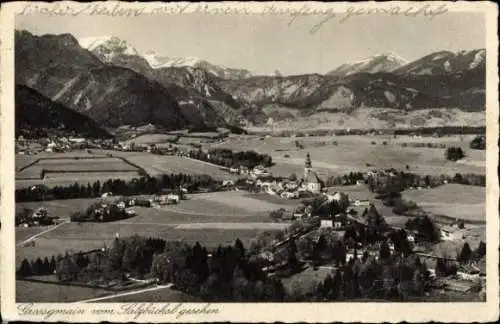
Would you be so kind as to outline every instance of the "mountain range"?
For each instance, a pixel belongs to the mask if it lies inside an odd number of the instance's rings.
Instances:
[[[334,113],[351,111],[360,107],[371,108],[393,108],[402,111],[429,108],[455,108],[472,111],[483,111],[485,103],[485,49],[457,52],[443,51],[432,53],[410,63],[394,53],[383,53],[355,62],[343,64],[325,75],[314,74],[283,76],[278,72],[271,76],[258,76],[247,70],[223,67],[193,57],[177,58],[161,55],[151,51],[142,54],[124,40],[111,36],[76,39],[70,34],[36,36],[26,31],[16,31],[15,39],[16,83],[31,88],[44,97],[80,113],[106,128],[115,128],[125,125],[136,127],[151,124],[163,130],[188,128],[202,130],[238,125],[244,120],[259,124],[271,117],[275,119],[292,119],[324,112]]]

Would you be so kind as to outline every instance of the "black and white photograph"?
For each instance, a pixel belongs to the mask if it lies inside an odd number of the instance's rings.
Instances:
[[[401,8],[385,2],[384,9],[363,9],[362,2],[344,10],[304,4],[287,8],[285,3],[262,3],[262,13],[247,12],[241,4],[219,9],[211,4],[171,3],[141,10],[118,1],[102,8],[96,3],[56,3],[23,3],[13,20],[13,180],[15,205],[12,215],[2,214],[2,223],[13,224],[15,286],[14,303],[107,303],[199,303],[206,306],[221,303],[420,303],[467,303],[471,306],[487,303],[487,271],[499,271],[487,265],[487,246],[498,244],[498,228],[487,241],[487,223],[497,227],[498,209],[487,213],[488,205],[498,205],[498,196],[487,205],[487,142],[497,142],[498,130],[487,139],[488,116],[498,116],[498,102],[487,101],[487,72],[496,70],[486,58],[497,55],[497,47],[488,47],[486,10],[453,10],[453,4],[440,3]],[[498,180],[494,178],[492,192],[498,194]]]

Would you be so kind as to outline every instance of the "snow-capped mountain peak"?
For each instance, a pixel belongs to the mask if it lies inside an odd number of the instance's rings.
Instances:
[[[408,63],[408,61],[397,54],[393,52],[384,52],[386,53],[381,53],[353,62],[344,64],[340,66],[336,69],[328,73],[332,75],[345,76],[356,73],[367,73],[390,72]]]
[[[242,69],[234,69],[226,67],[227,66],[213,64],[205,60],[200,59],[194,56],[178,57],[167,56],[161,55],[153,51],[149,51],[142,55],[154,69],[173,67],[183,67],[200,68],[211,74],[224,79],[237,79],[250,77],[251,73],[249,71]]]
[[[92,52],[101,58],[107,61],[111,60],[114,56],[119,55],[139,55],[138,51],[131,45],[127,42],[115,36],[99,36],[97,37],[87,37],[78,39],[80,46]]]
[[[179,67],[183,66],[196,67],[197,64],[201,62],[201,59],[193,56],[183,57],[178,57],[164,56],[157,53],[153,51],[148,51],[142,56],[147,60],[151,67],[155,68],[172,67]]]

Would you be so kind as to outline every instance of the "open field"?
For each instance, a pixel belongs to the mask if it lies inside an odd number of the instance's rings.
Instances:
[[[84,198],[80,199],[74,199],[58,200],[35,202],[28,202],[16,203],[16,210],[18,211],[23,209],[21,208],[36,209],[40,207],[45,207],[51,215],[60,217],[62,219],[68,219],[71,213],[75,211],[81,211],[87,208],[92,204],[100,199]]]
[[[272,211],[281,208],[290,208],[290,206],[298,205],[299,201],[292,201],[275,197],[274,196],[273,202],[262,198],[262,194],[252,194],[240,192],[227,192],[221,193],[217,192],[213,193],[202,194],[202,199],[211,203],[213,202],[230,206],[233,208],[237,208],[246,210],[251,213]]]
[[[310,116],[297,116],[297,109],[287,109],[286,112],[291,113],[294,118],[288,118],[281,120],[275,120],[272,127],[259,126],[246,129],[253,132],[274,132],[299,130],[304,131],[324,130],[359,129],[384,129],[426,127],[459,126],[482,126],[486,125],[486,116],[484,111],[471,112],[462,110],[457,108],[437,108],[421,109],[410,111],[403,111],[399,109],[375,107],[360,107],[351,112],[341,112],[319,111]],[[273,109],[267,109],[269,115]]]
[[[471,172],[485,174],[485,151],[471,150],[469,144],[472,137],[464,136],[462,141],[459,136],[451,136],[439,138],[426,137],[418,138],[407,136],[399,136],[395,139],[389,136],[330,136],[297,138],[285,137],[271,137],[262,139],[257,136],[245,136],[241,135],[232,137],[226,141],[216,146],[220,148],[226,148],[234,150],[254,150],[258,152],[271,155],[276,165],[270,169],[274,174],[286,176],[293,172],[302,175],[305,156],[308,151],[311,156],[313,168],[322,176],[341,174],[352,171],[367,169],[367,162],[374,168],[390,168],[403,169],[408,165],[411,172],[422,174],[450,174]],[[460,146],[465,150],[466,158],[458,163],[446,161],[444,157],[445,148],[428,148],[402,147],[401,144],[406,142],[441,143],[452,146]],[[304,149],[296,149],[296,140],[304,144]],[[382,144],[387,141],[387,145]]]
[[[221,192],[216,193],[189,195],[190,200],[184,200],[178,205],[170,205],[159,208],[134,207],[138,216],[116,222],[104,223],[66,223],[51,231],[40,236],[35,239],[35,246],[17,247],[16,264],[20,263],[23,258],[49,257],[60,253],[84,251],[109,246],[118,233],[123,238],[134,234],[162,238],[169,240],[176,240],[183,239],[190,243],[198,241],[209,248],[232,243],[239,237],[246,245],[261,232],[279,230],[287,226],[286,223],[273,224],[269,222],[268,212],[286,206],[253,198],[251,194],[247,194],[240,192]],[[76,210],[83,210],[97,200],[93,199],[73,199],[42,202],[19,203],[15,208],[35,208],[41,206],[46,207],[50,213],[64,219],[69,217],[70,213]],[[50,227],[38,228],[16,228],[16,241],[20,242]]]
[[[297,207],[301,204],[299,200],[291,199],[284,199],[278,196],[275,196],[264,193],[250,193],[243,196],[259,200],[273,204],[276,204],[281,205],[281,208],[292,208]]]
[[[69,185],[77,182],[84,185],[100,180],[107,179],[118,179],[129,180],[139,177],[139,169],[122,158],[115,156],[108,156],[112,151],[99,150],[90,152],[82,150],[65,153],[41,153],[37,155],[31,156],[16,155],[16,188],[24,188],[34,185],[43,184],[48,186],[65,185]],[[42,170],[49,170],[42,179]]]
[[[143,152],[127,152],[104,150],[84,150],[61,153],[49,153],[43,152],[34,156],[16,155],[16,188],[23,188],[35,185],[42,184],[49,186],[64,185],[69,185],[77,182],[85,185],[97,180],[120,179],[128,181],[139,176],[138,169],[135,165],[147,172],[151,176],[157,176],[168,173],[201,174],[207,174],[218,180],[231,179],[237,179],[237,176],[231,175],[221,167],[204,162],[176,156],[164,156]],[[48,173],[45,180],[40,179],[42,169],[58,170],[62,173]],[[19,170],[39,159],[43,159],[23,170]],[[74,172],[79,170],[92,170],[92,172]],[[59,158],[56,160],[44,160],[44,158]],[[63,172],[73,171],[67,174]]]
[[[135,155],[127,156],[126,159],[133,163],[138,165],[146,171],[151,176],[161,175],[167,173],[201,174],[207,174],[216,179],[228,179],[235,178],[226,171],[220,167],[203,162],[177,156],[157,155],[145,153],[141,155]]]
[[[248,230],[252,229],[264,231],[271,230],[283,230],[288,227],[289,227],[289,223],[274,223],[258,222],[260,223],[252,222],[253,223],[245,222],[246,223],[240,222],[221,222],[219,223],[190,223],[182,224],[175,226],[175,229],[210,229],[233,230]]]
[[[485,188],[481,187],[453,184],[448,184],[436,188],[419,190],[409,190],[404,192],[404,197],[414,201],[425,210],[437,215],[444,215],[453,218],[458,218],[466,220],[486,222],[486,209],[485,205],[486,197],[486,193]]]
[[[73,286],[47,283],[16,280],[16,302],[22,303],[37,302],[72,302],[106,295],[110,294],[110,291],[97,288],[90,288]]]
[[[449,204],[453,203],[464,204],[480,204],[485,202],[486,198],[486,191],[484,187],[471,186],[456,184],[446,184],[432,189],[414,190],[409,190],[405,191],[404,196],[409,199],[423,203],[440,203]]]
[[[134,138],[124,141],[127,144],[135,143],[136,144],[155,144],[164,143],[174,139],[177,138],[177,135],[163,134],[157,133],[159,134],[146,134],[140,135]]]

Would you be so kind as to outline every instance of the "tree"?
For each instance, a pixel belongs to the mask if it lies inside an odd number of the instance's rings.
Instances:
[[[18,271],[18,274],[22,277],[27,277],[32,275],[31,268],[30,264],[27,259],[23,259],[23,260],[20,267]]]
[[[452,161],[456,161],[465,157],[465,155],[461,147],[448,147],[446,150],[445,155],[446,159]]]
[[[471,149],[484,150],[486,149],[486,137],[483,135],[478,135],[471,141],[470,146]]]
[[[198,291],[199,287],[198,277],[196,276],[192,270],[188,269],[184,269],[184,270],[179,271],[177,275],[174,278],[174,285],[182,291],[192,294],[196,293]]]
[[[459,262],[466,263],[471,259],[472,251],[468,243],[466,241],[465,243],[457,259],[458,259]]]
[[[380,259],[382,260],[386,260],[390,258],[391,256],[391,254],[389,246],[387,242],[385,241],[384,241],[381,246],[380,251]]]
[[[239,238],[237,238],[234,245],[234,249],[238,260],[244,259],[245,257],[245,249],[242,242]]]
[[[476,259],[480,259],[486,255],[486,245],[482,240],[479,244],[478,248],[474,251],[474,254]]]
[[[43,263],[43,274],[50,274],[54,271],[51,270],[50,263],[48,257],[45,257]]]
[[[49,270],[50,268],[50,273],[54,273],[54,272],[56,269],[56,260],[54,256],[52,256],[50,261],[50,265]]]
[[[297,252],[297,248],[296,244],[294,240],[292,240],[289,242],[288,249],[288,254],[287,261],[290,268],[295,269],[298,265]]]
[[[447,274],[447,269],[445,261],[442,259],[438,259],[435,270],[436,276],[446,276]]]
[[[289,180],[292,181],[297,181],[297,179],[298,179],[296,174],[294,173],[293,173],[289,176]]]

